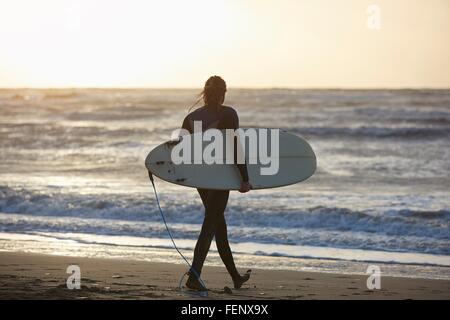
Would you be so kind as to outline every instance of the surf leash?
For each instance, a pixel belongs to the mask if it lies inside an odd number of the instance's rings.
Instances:
[[[182,253],[177,246],[170,230],[167,223],[163,212],[161,208],[154,180],[152,173],[148,169],[149,178],[153,187],[154,192],[158,208],[164,224],[167,232],[172,242],[173,246],[180,256],[185,261],[189,268],[189,271],[185,272],[182,276],[179,282],[179,289],[182,290],[182,282],[185,276],[192,272],[198,280],[204,290],[200,290],[200,295],[204,297],[208,297],[208,291],[198,272],[194,269],[186,257]]]

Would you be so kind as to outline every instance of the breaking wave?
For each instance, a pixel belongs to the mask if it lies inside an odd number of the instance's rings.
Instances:
[[[363,249],[394,250],[450,254],[450,210],[425,211],[409,210],[389,210],[382,212],[367,212],[334,207],[313,207],[301,210],[292,210],[284,208],[265,208],[243,207],[231,204],[227,210],[227,216],[231,239],[265,243],[278,243],[298,245],[333,246]],[[17,190],[7,187],[0,187],[0,212],[3,212],[0,219],[0,230],[5,231],[27,231],[82,232],[96,234],[105,234],[164,237],[165,233],[152,196],[111,196],[105,199],[90,195],[56,194],[46,195],[24,190]],[[196,239],[203,216],[202,210],[198,202],[187,205],[183,199],[170,199],[162,202],[169,224],[173,225],[179,237]]]

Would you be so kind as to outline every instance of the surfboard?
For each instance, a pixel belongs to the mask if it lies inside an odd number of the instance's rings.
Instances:
[[[259,138],[265,129],[266,138],[266,152],[255,156],[255,152],[251,152],[250,143],[245,143],[245,156],[250,183],[254,189],[264,189],[285,186],[304,181],[313,175],[316,169],[316,157],[311,147],[306,140],[299,136],[281,129],[265,128],[245,128],[244,130],[254,130]],[[183,163],[174,160],[173,153],[181,141],[168,141],[159,145],[150,151],[145,161],[145,166],[152,174],[165,181],[183,186],[208,189],[223,190],[239,190],[242,179],[236,164],[226,163],[226,157],[222,155],[223,162],[217,161],[211,164],[211,158],[203,157],[202,163],[196,163],[194,158],[199,147],[194,145],[200,141],[203,151],[212,141],[204,141],[198,136],[205,133],[194,133],[194,134],[182,136],[183,141],[191,145],[191,151],[187,155],[190,160]],[[260,139],[258,143],[258,150],[263,150],[260,145],[265,141]],[[220,155],[213,153],[214,159],[221,159]],[[275,136],[277,136],[277,145],[272,144]],[[274,135],[273,130],[277,130],[278,135]],[[231,142],[227,140],[224,145]],[[225,148],[222,153],[225,154]]]

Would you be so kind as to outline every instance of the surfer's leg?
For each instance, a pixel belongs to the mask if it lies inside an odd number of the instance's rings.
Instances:
[[[189,272],[189,276],[186,283],[186,286],[191,289],[198,290],[202,290],[204,289],[196,276],[200,276],[203,264],[209,250],[210,245],[214,234],[214,227],[215,223],[214,218],[207,209],[207,201],[209,193],[209,190],[205,189],[197,189],[200,195],[203,204],[205,209],[205,214],[203,222],[201,231],[198,238],[194,251],[194,256],[191,268],[196,272]]]
[[[223,262],[233,281],[235,289],[239,289],[242,285],[244,283],[249,280],[251,270],[248,270],[242,277],[239,273],[235,265],[234,259],[232,253],[229,243],[227,233],[227,227],[224,212],[222,215],[218,217],[218,220],[215,235],[216,244],[218,249],[219,254]]]
[[[194,252],[194,257],[192,266],[197,273],[200,274],[205,260],[215,233],[217,223],[217,219],[220,213],[222,213],[225,209],[228,197],[228,191],[208,190],[198,190],[203,200],[205,208],[205,215],[201,230]]]
[[[227,227],[224,214],[223,212],[218,218],[218,221],[216,226],[215,239],[217,248],[220,256],[227,270],[232,278],[236,278],[240,276],[236,268],[233,257],[231,249],[228,241],[227,232]]]
[[[224,192],[220,200],[224,209],[222,212],[218,212],[217,219],[215,234],[215,238],[218,251],[221,258],[228,271],[232,278],[238,278],[239,274],[236,268],[232,254],[229,244],[227,234],[227,227],[224,214],[225,208],[228,201],[229,196],[229,192]],[[207,190],[202,189],[198,189],[200,196],[205,207],[206,207],[208,196]]]
[[[204,207],[206,208],[206,206],[208,195],[208,190],[206,189],[200,189],[198,188],[197,190],[200,196]]]

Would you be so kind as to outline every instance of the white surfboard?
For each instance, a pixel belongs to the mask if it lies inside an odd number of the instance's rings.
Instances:
[[[316,157],[310,145],[302,138],[296,135],[280,129],[255,128],[256,131],[267,130],[268,139],[267,146],[269,158],[267,157],[255,160],[249,156],[248,145],[246,145],[246,160],[249,180],[254,189],[262,189],[280,187],[300,182],[307,179],[313,175],[316,169]],[[237,166],[233,164],[193,164],[194,160],[189,163],[174,164],[172,157],[172,151],[177,142],[169,141],[154,148],[148,155],[145,161],[146,168],[156,176],[166,181],[184,186],[199,188],[221,190],[239,190],[242,180]],[[278,158],[270,157],[272,151],[270,142],[271,130],[279,130]],[[272,175],[263,175],[260,169],[269,167],[267,160],[278,161],[278,171]],[[189,139],[194,145],[196,136],[202,133],[197,133],[183,136],[183,139]],[[203,148],[210,143],[203,141]]]

